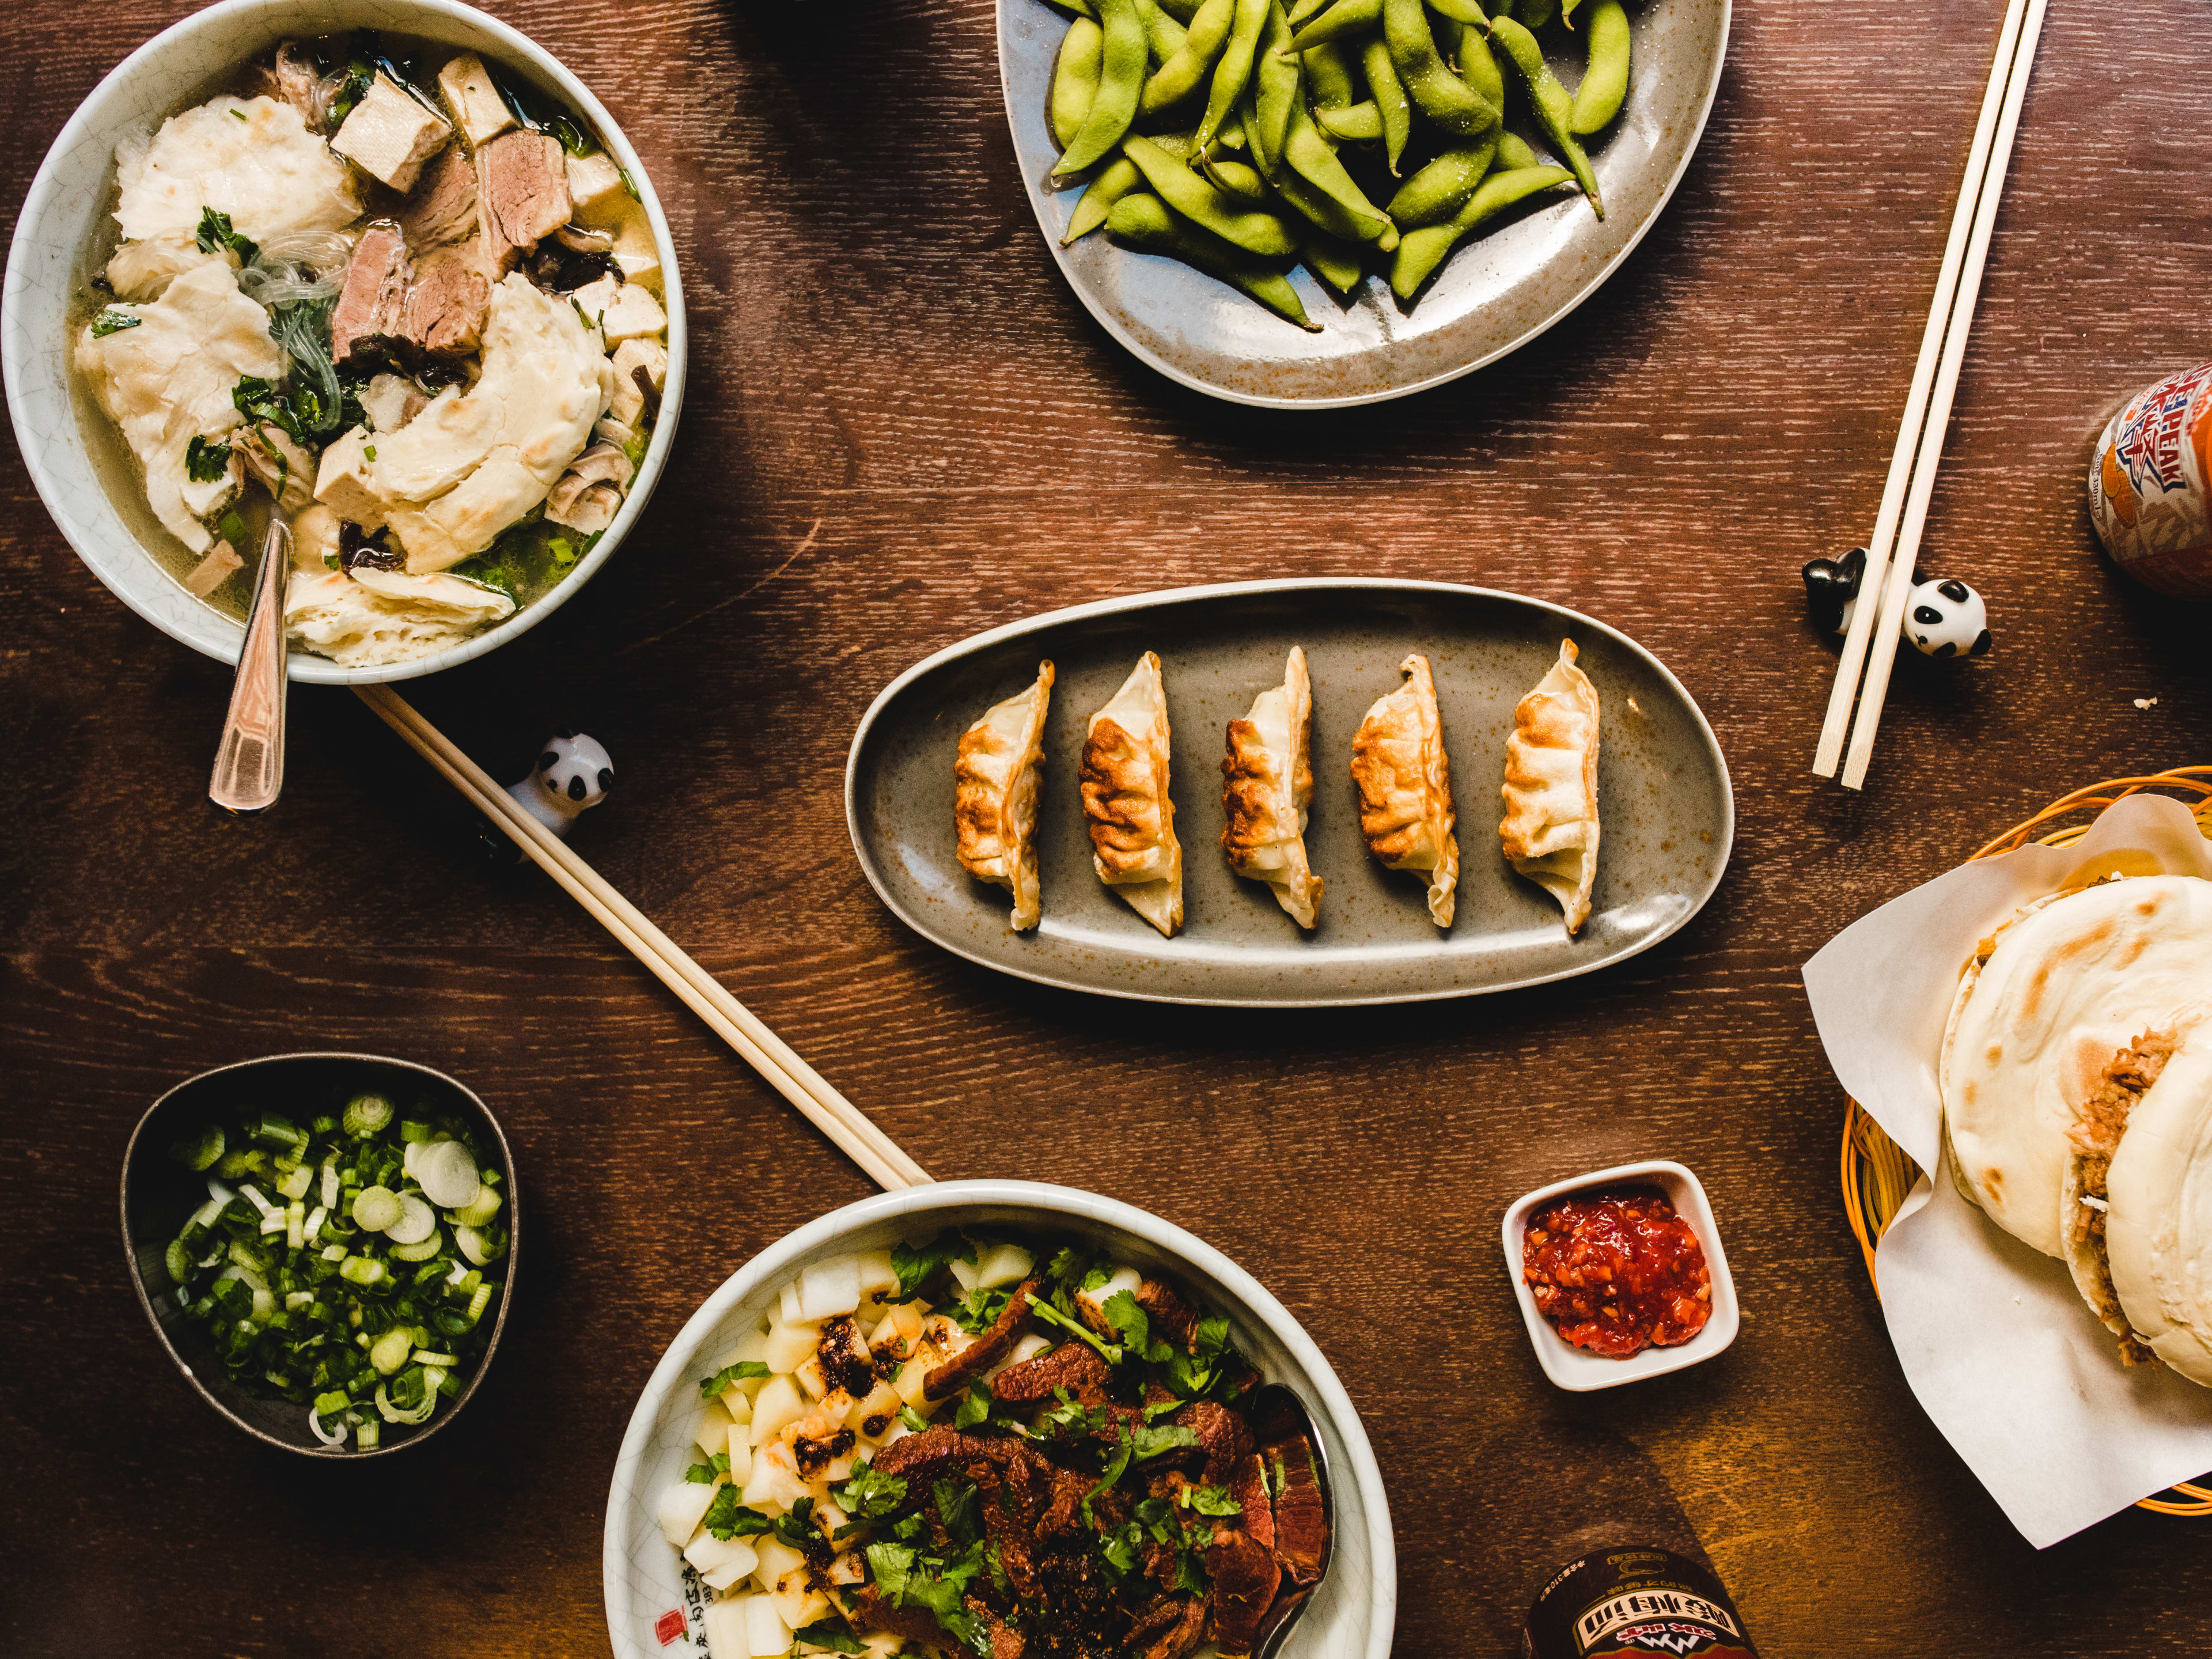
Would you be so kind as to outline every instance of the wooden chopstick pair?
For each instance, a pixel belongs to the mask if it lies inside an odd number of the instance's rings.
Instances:
[[[564,843],[529,813],[405,700],[381,684],[355,687],[360,698],[501,830],[719,1036],[880,1186],[891,1190],[928,1182],[933,1179],[893,1141]]]
[[[1816,752],[1815,775],[1833,777],[1842,759],[1844,787],[1863,787],[1884,703],[1983,272],[2048,0],[2009,0],[1972,143],[1890,469]]]

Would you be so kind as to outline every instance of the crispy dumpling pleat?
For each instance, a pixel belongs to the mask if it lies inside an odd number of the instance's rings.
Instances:
[[[990,708],[960,737],[957,760],[955,811],[959,862],[972,876],[1008,889],[1013,896],[1012,926],[1019,932],[1036,928],[1041,919],[1041,883],[1034,836],[1043,760],[1042,736],[1055,672],[1052,662],[1041,661],[1037,678],[1028,688]]]
[[[1577,932],[1589,915],[1600,841],[1597,786],[1601,707],[1596,689],[1577,665],[1577,647],[1568,639],[1545,678],[1515,708],[1515,730],[1508,739],[1503,792],[1506,811],[1499,829],[1504,854],[1516,872],[1543,886],[1562,907],[1569,934]]]
[[[1450,927],[1455,914],[1458,860],[1449,767],[1430,664],[1424,655],[1413,653],[1401,665],[1406,684],[1374,702],[1355,735],[1351,770],[1359,794],[1361,828],[1371,854],[1388,868],[1419,872],[1427,879],[1429,915],[1438,927]]]
[[[1303,648],[1291,647],[1283,684],[1260,693],[1246,718],[1228,724],[1226,756],[1223,763],[1224,825],[1220,842],[1232,871],[1241,876],[1268,883],[1283,908],[1304,929],[1316,927],[1323,882],[1310,872],[1304,836],[1314,786],[1310,764],[1311,690]]]
[[[1171,936],[1183,920],[1182,864],[1170,793],[1170,735],[1159,657],[1148,650],[1112,700],[1091,717],[1081,761],[1080,792],[1098,878],[1165,936]]]

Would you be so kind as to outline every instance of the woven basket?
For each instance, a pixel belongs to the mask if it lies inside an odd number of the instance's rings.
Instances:
[[[1922,1173],[1919,1168],[1855,1101],[1848,1102],[1841,1150],[1841,1182],[1844,1211],[1863,1252],[1870,1279],[1875,1279],[1875,1246]],[[2212,767],[2187,767],[2150,776],[2112,780],[2073,792],[1979,848],[1968,861],[2013,850],[2033,839],[2057,848],[2069,845],[2084,835],[2095,814],[2127,796],[2154,789],[2179,794],[2191,806],[2203,832],[2212,839]],[[2212,1474],[2203,1483],[2183,1483],[2165,1495],[2142,1499],[2137,1506],[2166,1516],[2212,1516]]]

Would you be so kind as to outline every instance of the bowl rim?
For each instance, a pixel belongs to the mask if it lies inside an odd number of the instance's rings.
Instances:
[[[871,1224],[948,1210],[1000,1206],[1024,1208],[1115,1227],[1199,1268],[1223,1285],[1289,1350],[1312,1383],[1319,1410],[1343,1439],[1350,1478],[1368,1511],[1370,1626],[1365,1650],[1340,1659],[1389,1659],[1398,1601],[1395,1544],[1387,1492],[1362,1419],[1330,1363],[1298,1321],[1255,1277],[1219,1250],[1175,1224],[1121,1200],[1054,1183],[992,1178],[943,1182],[878,1194],[839,1208],[780,1237],[745,1261],[708,1295],[670,1341],[640,1394],[617,1454],[607,1506],[603,1559],[604,1600],[616,1659],[649,1659],[649,1651],[635,1639],[621,1521],[637,1499],[628,1477],[641,1461],[662,1405],[686,1376],[696,1352],[730,1312],[803,1255]]]
[[[388,11],[443,16],[481,30],[553,82],[589,118],[631,179],[654,236],[661,268],[669,367],[653,436],[617,517],[574,570],[544,594],[495,626],[446,649],[393,664],[349,668],[301,649],[288,651],[288,676],[293,682],[349,685],[393,682],[433,673],[473,660],[522,634],[565,604],[626,540],[665,472],[681,414],[688,360],[685,314],[675,244],[652,179],[623,129],[596,96],[556,56],[515,27],[459,0],[377,0]],[[24,253],[51,210],[62,159],[86,142],[99,109],[129,75],[190,41],[211,23],[277,9],[285,0],[221,0],[187,15],[143,42],[100,79],[68,118],[42,159],[20,209],[0,295],[0,312],[15,318],[29,281]],[[23,373],[10,328],[0,331],[0,367],[18,448],[49,519],[84,565],[125,606],[172,640],[220,661],[235,665],[244,638],[244,623],[204,605],[215,632],[207,639],[188,638],[102,565],[106,551],[87,547],[97,540],[56,506],[61,488],[46,465],[46,447],[82,443],[74,424],[51,438],[26,427],[20,380]],[[138,538],[130,536],[131,551],[162,580],[176,580]]]
[[[1644,1159],[1565,1178],[1533,1189],[1510,1205],[1500,1224],[1504,1261],[1534,1352],[1549,1382],[1569,1393],[1594,1392],[1678,1371],[1717,1356],[1731,1346],[1740,1331],[1741,1311],[1717,1225],[1702,1182],[1688,1167],[1669,1159]],[[1632,1182],[1662,1186],[1679,1213],[1697,1235],[1711,1273],[1713,1307],[1707,1326],[1688,1342],[1672,1348],[1647,1347],[1626,1360],[1605,1360],[1583,1354],[1562,1340],[1539,1310],[1520,1269],[1527,1218],[1536,1207],[1554,1199],[1596,1187]],[[1587,1364],[1603,1364],[1606,1371],[1583,1370]]]
[[[470,1402],[489,1370],[501,1343],[519,1266],[522,1231],[520,1188],[512,1148],[495,1113],[473,1090],[438,1068],[393,1056],[345,1050],[307,1050],[253,1057],[206,1069],[166,1089],[140,1115],[127,1141],[118,1176],[118,1212],[126,1265],[137,1299],[164,1353],[199,1395],[226,1420],[262,1443],[295,1455],[330,1461],[350,1461],[392,1455],[424,1443],[451,1423]],[[463,1095],[479,1110],[495,1142],[502,1162],[509,1241],[507,1270],[490,1338],[475,1369],[449,1407],[406,1437],[363,1451],[302,1446],[277,1438],[238,1415],[187,1363],[161,1325],[138,1262],[138,1242],[131,1236],[131,1176],[139,1155],[141,1139],[154,1116],[177,1094],[226,1073],[302,1060],[359,1062],[396,1067],[433,1078]]]

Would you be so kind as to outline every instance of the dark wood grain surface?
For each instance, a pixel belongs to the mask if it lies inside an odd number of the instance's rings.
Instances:
[[[1143,370],[1090,322],[1059,280],[1013,177],[985,3],[501,0],[617,111],[649,163],[682,247],[695,367],[673,464],[639,531],[580,601],[489,659],[411,688],[421,707],[495,771],[517,776],[549,728],[585,724],[617,758],[618,793],[577,832],[586,855],[939,1176],[1023,1176],[1091,1188],[1152,1209],[1225,1249],[1304,1319],[1359,1404],[1389,1481],[1401,1557],[1401,1652],[1500,1655],[1571,1532],[1608,1519],[1708,1551],[1766,1654],[2192,1652],[2212,1583],[2212,1526],[2130,1512],[2039,1555],[2022,1542],[1922,1416],[1901,1379],[1837,1197],[1839,1095],[1816,1046],[1796,970],[1835,930],[2078,782],[2212,758],[2206,614],[2130,587],[2094,549],[2082,489],[2092,436],[2122,396],[2209,353],[2212,39],[2200,0],[2053,6],[1965,374],[1924,561],[1987,592],[1996,650],[1965,667],[1903,660],[1869,791],[1853,798],[1808,771],[1833,653],[1806,624],[1796,568],[1869,530],[2002,6],[1771,0],[1742,8],[1711,127],[1668,214],[1614,278],[1565,325],[1497,367],[1413,400],[1331,416],[1262,414],[1206,400]],[[219,820],[201,798],[228,672],[156,635],[99,587],[48,522],[11,443],[0,460],[0,661],[11,790],[1,842],[0,1330],[1,1644],[10,1654],[509,1655],[603,1652],[600,1536],[611,1463],[639,1387],[691,1308],[759,1249],[866,1183],[541,878],[480,861],[465,809],[348,694],[298,691],[286,799],[265,822]],[[1703,702],[1733,766],[1741,823],[1734,867],[1713,905],[1661,949],[1591,979],[1492,1000],[1334,1015],[1239,1016],[1089,1000],[999,978],[922,945],[882,912],[849,855],[840,803],[846,743],[872,694],[907,664],[975,630],[1054,605],[1185,582],[1314,573],[1409,575],[1502,586],[1588,610],[1656,650]],[[453,1070],[501,1113],[535,1198],[532,1248],[500,1361],[470,1416],[416,1460],[312,1468],[247,1444],[169,1372],[131,1297],[113,1219],[119,1151],[144,1104],[186,1074],[242,1056],[311,1046],[379,1049]],[[1502,1207],[1540,1181],[1652,1153],[1689,1163],[1711,1188],[1747,1311],[1735,1349],[1690,1373],[1592,1397],[1552,1390],[1528,1353],[1495,1241]],[[123,0],[0,14],[1,229],[67,113],[113,63],[184,8]]]

